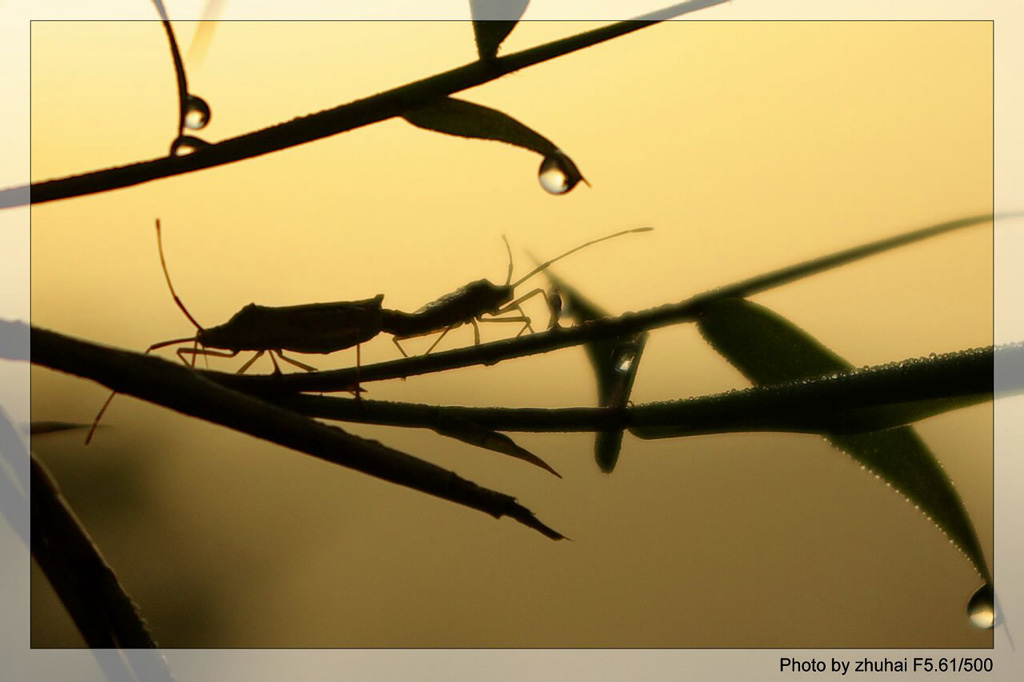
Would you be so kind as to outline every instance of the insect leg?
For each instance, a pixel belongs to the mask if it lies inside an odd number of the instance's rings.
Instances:
[[[542,288],[537,288],[510,302],[501,308],[496,312],[485,317],[480,316],[479,321],[484,322],[523,322],[525,326],[517,333],[515,338],[522,336],[527,330],[534,334],[535,331],[532,326],[530,317],[526,314],[521,305],[525,301],[537,295],[544,295],[546,300],[546,293]],[[513,311],[518,311],[519,316],[513,317],[497,317]]]
[[[281,350],[275,350],[274,353],[283,360],[306,371],[311,372],[317,371],[317,368],[303,363],[292,358],[285,356]]]
[[[237,372],[238,374],[242,374],[246,372],[256,360],[262,356],[266,351],[262,350],[259,351],[242,366]],[[276,369],[276,362],[275,367]]]
[[[176,353],[185,365],[192,367],[196,366],[195,365],[196,356],[200,355],[217,357],[230,358],[234,357],[241,351],[225,351],[213,350],[205,348],[191,348],[183,347],[176,350]],[[191,364],[185,357],[185,355],[193,356]]]
[[[518,315],[514,317],[501,317],[497,318],[491,317],[483,317],[477,318],[476,322],[485,323],[507,323],[511,322],[518,323],[524,323],[521,329],[519,330],[514,338],[518,338],[524,334],[527,330],[534,331],[530,323],[530,318],[524,315]]]
[[[445,328],[444,330],[433,343],[424,354],[425,355],[429,354],[440,342],[444,338],[448,332],[457,327],[461,325],[461,323],[454,325]]]
[[[518,308],[522,314],[520,307],[522,303],[531,298],[538,295],[546,295],[545,289],[537,288],[525,294],[510,302],[500,309],[494,315],[499,315],[511,310]]]
[[[93,437],[102,417],[118,392],[113,390],[101,407],[96,416],[85,439],[85,445],[89,445]],[[159,342],[150,346],[144,353],[145,356],[154,350],[190,340],[194,337],[185,337],[187,338],[174,339],[167,341]]]
[[[392,339],[393,342],[405,358],[408,358],[409,356],[401,345],[400,341],[428,335],[437,330],[432,330],[419,334],[414,334],[403,336],[393,336]],[[436,347],[449,331],[458,327],[464,324],[460,322],[445,328],[424,354],[429,354]]]
[[[117,391],[112,391],[101,407],[96,416],[85,439],[85,445],[89,445],[102,417],[114,398],[117,394]]]
[[[408,358],[409,356],[402,347],[400,343],[400,338],[403,340],[410,337],[401,337],[393,336],[392,339],[393,342],[401,353],[404,358]]]

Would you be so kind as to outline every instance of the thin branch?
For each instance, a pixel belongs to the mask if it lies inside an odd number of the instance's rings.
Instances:
[[[987,347],[933,357],[908,360],[812,380],[786,383],[681,400],[646,404],[625,408],[486,408],[437,406],[305,395],[275,397],[272,402],[312,417],[395,426],[433,428],[451,418],[499,431],[542,432],[586,432],[628,427],[643,439],[746,431],[835,432],[875,430],[903,425],[951,409],[993,399],[993,348]],[[1024,343],[996,347],[1001,362],[1024,363]],[[1023,381],[1000,388],[1004,392],[1024,392]]]
[[[185,126],[185,122],[189,92],[187,81],[187,77],[174,32],[162,0],[152,0],[159,15],[168,40],[177,83],[179,104],[179,118],[177,136],[182,134]]]
[[[394,117],[432,100],[483,84],[518,70],[613,39],[670,18],[723,3],[728,0],[692,0],[632,20],[620,22],[498,58],[474,62],[446,72],[331,109],[302,117],[206,146],[186,156],[170,156],[33,184],[0,190],[0,209],[30,203],[38,203],[102,192],[234,162],[299,145]]]
[[[190,369],[155,357],[110,349],[49,331],[32,327],[32,363],[96,381],[120,393],[132,395],[194,417],[198,417],[361,472],[485,512],[495,517],[508,516],[552,539],[562,539],[562,535],[545,525],[512,497],[480,486],[440,467],[372,441],[366,440],[209,381]],[[0,320],[0,357],[20,360],[17,353],[7,354],[7,338],[24,333],[25,324]]]
[[[678,303],[664,305],[639,312],[627,313],[618,317],[588,321],[568,329],[557,328],[514,339],[497,341],[466,348],[352,368],[304,374],[274,375],[259,376],[204,372],[204,376],[230,387],[254,394],[344,391],[355,383],[406,377],[476,365],[492,365],[505,360],[542,353],[580,344],[627,336],[652,329],[696,320],[704,307],[713,302],[729,298],[744,298],[782,284],[890,249],[961,228],[1019,214],[985,214],[949,221],[813,259],[697,295]]]

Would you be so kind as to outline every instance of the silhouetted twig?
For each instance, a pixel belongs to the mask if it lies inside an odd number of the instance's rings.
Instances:
[[[96,381],[116,391],[165,406],[185,414],[207,420],[364,473],[485,512],[495,517],[508,516],[552,539],[562,539],[562,535],[536,519],[532,512],[510,496],[480,486],[440,467],[372,441],[363,439],[207,380],[188,368],[150,356],[110,349],[46,330],[32,328],[32,363]],[[6,337],[23,333],[24,324],[0,320],[0,357],[5,357]]]
[[[874,430],[902,425],[952,409],[993,399],[993,348],[980,348],[935,357],[913,359],[812,380],[780,384],[668,402],[652,403],[622,409],[600,408],[493,408],[438,406],[306,395],[275,397],[273,402],[313,417],[396,426],[434,428],[447,419],[458,419],[499,431],[544,432],[600,431],[612,425],[627,428],[640,437],[655,438],[750,431],[808,432]],[[1011,344],[994,349],[1007,362],[1024,362],[1024,344]],[[1023,384],[1003,387],[1006,392],[1024,391]]]
[[[0,190],[0,208],[22,205],[30,200],[34,204],[111,190],[246,159],[302,144],[391,118],[438,98],[477,86],[513,72],[632,32],[670,18],[726,2],[728,0],[692,0],[628,21],[624,21],[508,55],[471,63],[446,72],[331,109],[305,116],[206,146],[186,156],[170,156],[48,181],[33,183],[30,187],[17,187]]]
[[[782,284],[890,249],[964,227],[1019,214],[982,214],[935,225],[813,259],[697,295],[678,303],[667,304],[639,312],[627,313],[618,317],[589,321],[568,329],[556,328],[527,336],[432,354],[352,368],[302,374],[256,376],[206,372],[206,376],[225,385],[254,394],[270,394],[343,391],[354,383],[407,377],[475,365],[492,365],[504,360],[541,353],[585,343],[628,336],[647,330],[696,320],[706,305],[729,298],[744,298]]]

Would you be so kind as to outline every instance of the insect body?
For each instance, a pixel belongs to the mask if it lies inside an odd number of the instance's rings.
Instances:
[[[521,308],[522,303],[533,296],[546,294],[543,289],[537,288],[515,299],[515,289],[524,282],[557,261],[590,245],[630,233],[651,231],[650,226],[622,231],[584,243],[542,264],[512,284],[512,265],[511,252],[506,239],[506,246],[509,251],[509,267],[506,283],[501,285],[485,280],[474,281],[425,305],[413,313],[382,309],[381,330],[394,335],[394,342],[401,352],[406,355],[399,342],[405,339],[440,332],[440,337],[427,349],[428,354],[450,330],[467,323],[474,326],[475,343],[480,343],[478,322],[523,322],[519,335],[528,330],[533,331],[529,319]],[[519,312],[514,316],[505,315],[511,312]]]
[[[149,347],[146,352],[177,344],[192,342],[193,348],[183,347],[177,349],[178,356],[188,364],[185,355],[191,355],[193,365],[196,356],[233,357],[242,351],[256,351],[255,355],[240,368],[239,373],[246,371],[256,359],[269,351],[276,371],[280,371],[274,356],[308,371],[316,369],[284,355],[283,351],[326,354],[356,346],[381,332],[383,295],[360,301],[309,304],[281,307],[272,307],[250,304],[244,307],[223,324],[204,329],[188,311],[176,293],[167,270],[162,246],[160,222],[156,220],[159,256],[164,275],[175,303],[197,330],[194,336],[159,342]]]
[[[239,371],[244,371],[262,354],[269,352],[286,361],[308,370],[315,369],[284,355],[283,351],[326,354],[355,346],[375,336],[381,331],[382,304],[383,294],[370,299],[350,302],[309,304],[283,307],[272,307],[248,304],[222,325],[206,328],[197,328],[196,336],[159,343],[149,349],[191,341],[202,348],[179,348],[177,352],[184,361],[184,355],[212,355],[220,357],[232,357],[243,351],[254,351],[258,353]]]
[[[272,307],[250,304],[244,307],[223,324],[207,328],[202,327],[188,311],[176,293],[167,270],[162,245],[160,220],[156,224],[159,256],[164,275],[175,303],[197,330],[194,336],[159,342],[150,346],[145,353],[169,346],[191,342],[193,347],[183,346],[175,350],[183,362],[194,365],[197,356],[233,357],[244,351],[256,352],[237,372],[243,373],[259,358],[269,352],[276,372],[280,372],[275,356],[306,371],[315,371],[316,368],[284,355],[284,351],[326,354],[357,346],[357,368],[359,363],[359,344],[379,334],[382,326],[382,295],[360,301],[309,304],[283,307]],[[117,393],[113,392],[101,408],[85,441],[89,443],[102,416]],[[357,384],[352,390],[358,395],[360,390]],[[191,355],[191,364],[186,357]]]

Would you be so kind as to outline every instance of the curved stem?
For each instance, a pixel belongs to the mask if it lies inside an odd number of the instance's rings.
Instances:
[[[726,2],[728,0],[691,0],[635,20],[624,21],[484,62],[479,61],[354,102],[212,144],[185,156],[172,156],[36,183],[31,185],[0,190],[0,209],[31,203],[40,203],[112,190],[246,159],[306,143],[400,115],[429,101],[491,81],[513,72],[632,32],[669,18]]]
[[[183,135],[188,103],[188,88],[186,75],[183,63],[171,23],[161,0],[152,0],[161,18],[162,24],[167,35],[176,75],[179,100],[179,119],[177,136]]]

